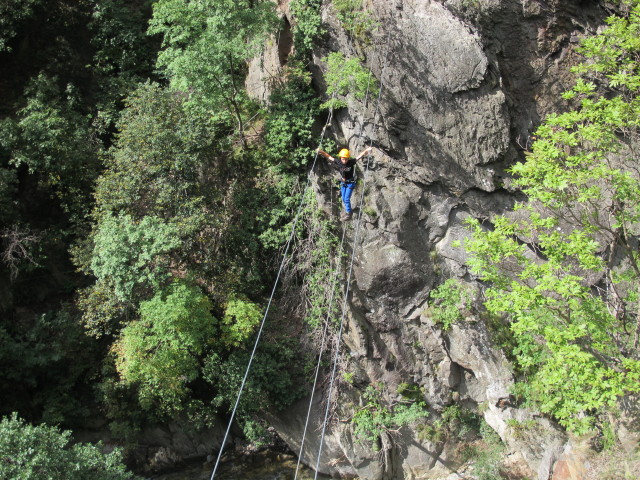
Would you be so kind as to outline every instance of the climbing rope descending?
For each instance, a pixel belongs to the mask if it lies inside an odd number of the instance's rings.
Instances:
[[[242,382],[222,441],[210,479],[213,480],[217,471],[231,427],[237,411],[238,407],[255,355],[278,284],[285,265],[286,260],[290,247],[295,236],[296,227],[302,212],[307,197],[306,193],[310,186],[311,182],[311,175],[317,162],[318,155],[317,150],[312,165],[307,175],[307,182],[303,191],[296,215],[292,224],[291,231],[285,247],[277,274],[256,338]],[[321,147],[328,126],[332,120],[333,110],[331,109],[321,133],[318,149]]]
[[[311,414],[314,397],[320,370],[323,353],[329,327],[331,323],[329,314],[325,318],[323,332],[321,341],[321,345],[319,349],[318,360],[316,365],[313,384],[311,390],[311,396],[308,409],[299,452],[294,479],[297,480],[307,433],[309,423]],[[327,304],[328,313],[330,312],[330,307],[333,302],[334,293],[340,269],[336,268],[332,279],[330,283],[331,291]],[[342,252],[343,250],[347,229],[343,229],[343,231],[340,246],[337,252]]]
[[[326,404],[319,448],[316,463],[314,478],[316,480],[319,473],[320,462],[322,453],[331,404],[331,398],[333,390],[339,357],[341,340],[346,314],[355,254],[359,238],[360,227],[362,215],[362,208],[366,186],[367,175],[369,167],[369,161],[367,161],[363,178],[363,184],[358,205],[358,213],[350,263],[346,281],[339,331],[335,341],[333,365],[329,383],[329,389]],[[387,54],[385,54],[385,61],[380,78],[381,84],[377,99],[373,117],[374,124],[379,110],[380,100],[383,87],[383,80],[388,58],[388,42],[387,45]],[[369,147],[371,147],[373,142],[369,141]],[[360,126],[362,131],[363,125]]]
[[[313,385],[311,389],[311,395],[301,442],[299,451],[294,480],[297,480],[298,475],[301,462],[309,423],[319,374],[325,343],[330,322],[330,310],[328,307],[327,315],[325,319],[324,328],[315,372]],[[334,286],[340,270],[336,269],[334,277],[331,282],[331,295],[327,305],[331,305],[333,300]],[[344,242],[347,229],[344,227],[340,246],[338,252],[344,251]],[[370,83],[371,77],[369,77],[364,101],[365,106],[369,98],[370,90]],[[364,121],[360,125],[360,130],[357,138],[361,138],[364,125]],[[375,56],[377,46],[374,46],[373,56]],[[374,123],[377,112],[377,106],[373,118]],[[377,100],[379,104],[380,96],[380,91]],[[362,203],[361,197],[360,208]],[[367,167],[368,170],[368,162]],[[316,472],[317,475],[317,467]]]
[[[291,228],[291,232],[285,246],[280,265],[274,283],[256,338],[225,433],[214,466],[210,479],[214,479],[222,457],[224,450],[240,401],[257,349],[276,290],[286,262],[287,256],[295,235],[297,224],[301,216],[306,199],[306,193],[311,183],[311,174],[314,170],[327,128],[332,120],[333,110],[330,110],[327,120],[322,130],[318,147],[311,167],[308,172],[306,184]],[[331,397],[337,366],[340,342],[343,330],[354,259],[354,254],[358,240],[362,215],[362,207],[366,182],[366,177],[369,167],[369,160],[366,164],[362,192],[360,197],[353,249],[348,273],[339,331],[334,348],[335,354],[330,382],[329,393],[323,426],[314,480],[317,478],[319,465],[327,423]],[[296,479],[297,476],[313,400],[313,393],[316,387],[322,354],[330,322],[329,315],[327,315],[323,335],[321,349],[315,376],[311,399],[296,470]],[[382,80],[373,117],[374,124],[378,112],[382,87]],[[343,250],[346,231],[345,227],[343,234],[340,249]],[[368,82],[365,103],[367,103],[370,87]],[[383,78],[386,67],[386,55],[385,64],[382,70],[381,79]],[[333,301],[333,287],[329,303],[329,306]],[[364,125],[364,121],[360,127],[360,138]],[[337,273],[333,283],[337,278]]]

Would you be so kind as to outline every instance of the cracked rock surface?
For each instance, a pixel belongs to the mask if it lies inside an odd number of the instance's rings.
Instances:
[[[315,84],[322,90],[323,57],[336,50],[349,57],[360,55],[382,85],[381,103],[349,100],[349,107],[335,112],[330,134],[341,144],[359,152],[370,141],[376,147],[366,177],[362,222],[354,254],[354,269],[343,346],[355,384],[340,390],[334,400],[338,406],[327,434],[321,464],[322,473],[370,479],[445,478],[455,470],[453,443],[434,444],[405,427],[393,437],[380,455],[355,442],[349,419],[365,385],[382,382],[392,397],[401,383],[418,386],[434,417],[454,401],[479,413],[508,446],[510,456],[525,464],[532,478],[546,480],[567,439],[552,423],[516,406],[509,395],[514,381],[505,355],[495,348],[483,319],[470,311],[465,322],[445,331],[429,317],[428,292],[452,276],[477,287],[467,268],[465,251],[457,245],[469,234],[464,221],[469,217],[488,220],[510,208],[519,196],[509,188],[508,166],[521,159],[536,126],[544,115],[559,108],[560,94],[571,82],[569,68],[579,60],[574,48],[583,34],[594,32],[606,15],[595,2],[524,0],[393,0],[370,0],[364,3],[380,24],[368,46],[351,40],[328,4],[321,9],[327,33],[314,53]],[[309,400],[305,398],[284,414],[271,419],[282,438],[298,451]],[[341,205],[329,186],[332,173],[322,165],[313,180],[320,206],[337,217]],[[311,433],[302,459],[315,467],[314,452],[320,441]],[[528,431],[513,436],[510,420],[534,425]],[[263,68],[277,71],[279,55],[272,53],[273,63]],[[313,426],[321,423],[321,408],[314,408]],[[286,1],[280,7],[285,15],[289,14]]]

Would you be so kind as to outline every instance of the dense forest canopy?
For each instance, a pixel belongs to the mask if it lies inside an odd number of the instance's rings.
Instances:
[[[272,88],[277,101],[268,109],[249,98],[244,87],[246,63],[281,25],[271,2],[93,1],[35,1],[3,3],[1,50],[3,99],[0,129],[0,207],[2,250],[2,372],[3,415],[16,411],[30,421],[79,426],[88,416],[105,415],[119,434],[129,435],[148,422],[187,412],[195,423],[205,424],[229,402],[245,358],[246,343],[262,315],[262,297],[272,278],[273,264],[299,194],[298,180],[306,162],[280,164],[286,149],[308,157],[319,103],[302,66],[305,57],[291,59],[290,80]],[[270,404],[283,405],[297,397],[301,387],[291,383],[300,372],[289,364],[297,349],[284,327],[275,327],[261,347],[263,375],[252,379],[242,418],[250,422],[250,414]],[[260,133],[261,142],[246,139],[249,128]]]

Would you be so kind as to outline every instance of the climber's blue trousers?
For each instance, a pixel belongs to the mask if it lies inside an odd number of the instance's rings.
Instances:
[[[341,190],[341,194],[344,206],[347,213],[351,213],[352,211],[350,199],[354,189],[356,185],[356,182],[341,182],[340,186]]]

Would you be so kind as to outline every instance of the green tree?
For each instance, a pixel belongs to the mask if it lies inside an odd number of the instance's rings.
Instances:
[[[79,321],[80,314],[69,305],[77,288],[86,286],[87,279],[77,275],[68,255],[69,244],[78,238],[89,237],[89,213],[93,210],[95,181],[103,166],[98,152],[112,141],[112,123],[123,96],[142,75],[151,71],[155,39],[146,35],[147,17],[151,12],[149,2],[116,0],[75,1],[7,0],[0,3],[0,50],[3,62],[0,139],[0,322],[2,376],[0,400],[4,412],[16,410],[29,419],[69,425],[83,420],[93,406],[90,385],[97,377],[95,370],[105,352],[106,335],[99,341],[85,336]],[[95,333],[113,334],[129,312],[116,300],[93,303],[91,314]],[[104,300],[105,292],[113,294],[113,287],[107,281],[99,282],[92,299]],[[103,321],[110,327],[100,330],[96,324]],[[89,238],[87,251],[94,250]]]
[[[228,299],[225,306],[225,311],[220,325],[221,335],[220,342],[226,347],[237,347],[244,343],[255,330],[260,323],[263,316],[263,309],[257,304],[244,297],[232,294]]]
[[[352,419],[356,440],[370,442],[375,450],[387,449],[389,436],[398,432],[401,427],[409,425],[428,416],[425,401],[412,401],[406,400],[393,404],[386,402],[383,397],[383,386],[380,382],[368,386],[363,393],[364,405],[357,407]]]
[[[115,335],[119,332],[120,328],[132,315],[132,311],[131,304],[125,300],[121,300],[116,293],[113,280],[109,277],[105,278],[99,279],[94,284],[78,291],[77,305],[82,312],[82,323],[88,335],[97,338],[108,336]]]
[[[247,97],[243,82],[246,71],[246,63],[258,53],[267,39],[268,34],[275,30],[277,23],[274,5],[271,1],[233,0],[203,0],[195,2],[185,2],[181,0],[161,0],[154,4],[153,18],[150,23],[149,33],[163,35],[163,49],[158,56],[158,65],[166,68],[174,88],[179,91],[190,92],[195,104],[216,120],[226,124],[232,117],[236,124],[236,129],[244,145],[245,116]]]
[[[598,414],[613,408],[623,394],[640,391],[640,258],[636,252],[640,231],[640,178],[635,151],[638,139],[640,73],[638,31],[640,27],[640,2],[632,0],[627,15],[607,19],[609,26],[600,34],[585,40],[581,50],[589,60],[574,69],[579,76],[575,86],[564,95],[575,107],[565,113],[550,115],[536,133],[537,138],[525,161],[513,166],[517,184],[529,197],[528,202],[517,206],[517,213],[494,218],[490,230],[473,221],[474,235],[464,246],[473,254],[470,263],[477,274],[490,285],[485,305],[489,312],[508,316],[516,343],[514,353],[519,369],[526,377],[519,390],[544,412],[552,415],[570,429],[581,432],[589,428]]]
[[[464,322],[465,317],[462,311],[469,311],[472,306],[472,293],[470,289],[461,282],[455,279],[451,278],[430,292],[430,303],[428,309],[431,316],[435,322],[441,325],[444,330],[450,329],[453,324]]]
[[[269,337],[263,339],[258,346],[251,369],[239,406],[241,416],[249,417],[258,412],[264,412],[273,407],[281,410],[307,393],[304,382],[300,380],[302,376],[299,347],[297,340],[288,336],[285,328],[271,330]],[[251,353],[251,345],[245,345],[240,348],[236,348],[229,353],[221,352],[213,352],[204,359],[203,376],[215,389],[214,405],[230,407],[234,405]]]
[[[104,159],[107,168],[98,182],[96,192],[97,207],[100,212],[125,212],[139,218],[146,215],[153,215],[163,218],[178,218],[181,223],[181,229],[191,231],[200,227],[197,211],[203,209],[203,199],[198,178],[202,168],[208,164],[211,156],[207,149],[213,150],[211,137],[213,132],[197,117],[186,115],[183,108],[183,101],[176,95],[153,83],[144,83],[126,99],[126,106],[117,125],[119,131],[113,146]]]
[[[6,51],[11,52],[10,42],[15,37],[20,26],[33,14],[34,7],[37,7],[43,0],[5,0],[0,5],[0,52]]]
[[[173,283],[166,289],[140,305],[140,320],[133,321],[122,330],[120,338],[114,345],[113,349],[116,354],[118,372],[125,383],[137,384],[141,406],[146,409],[159,407],[162,412],[169,413],[180,410],[189,393],[188,384],[199,377],[200,367],[198,358],[215,342],[216,322],[211,313],[212,307],[211,302],[198,287],[180,283]]]
[[[294,43],[297,54],[301,59],[310,54],[314,41],[325,31],[322,27],[322,19],[320,11],[322,4],[322,0],[292,0],[290,4],[291,13],[295,21],[293,27]]]
[[[103,222],[108,224],[121,215],[129,215],[135,223],[146,217],[154,217],[176,226],[180,233],[180,247],[171,254],[172,261],[206,284],[219,302],[225,302],[230,291],[254,293],[261,288],[260,281],[269,272],[265,265],[267,258],[258,237],[267,226],[269,210],[281,200],[272,195],[272,189],[263,172],[258,169],[265,155],[253,150],[229,152],[227,137],[207,118],[185,107],[184,97],[153,84],[144,84],[130,96],[118,125],[120,129],[113,147],[105,158],[107,169],[97,182],[96,233],[104,232]],[[76,250],[76,260],[90,272],[93,253],[101,254],[89,243]]]
[[[180,246],[180,234],[178,226],[164,221],[157,217],[144,217],[139,221],[134,221],[131,216],[122,214],[118,216],[105,215],[94,238],[95,246],[91,267],[98,279],[113,281],[114,292],[118,299],[124,301],[132,299],[136,289],[152,288],[154,292],[159,290],[171,276],[169,269],[170,259],[167,254]]]
[[[355,39],[366,40],[368,35],[379,26],[378,24],[369,12],[363,9],[363,0],[333,0],[332,3],[336,10],[338,19],[341,21],[344,27]]]
[[[379,87],[376,80],[371,71],[365,68],[363,64],[363,59],[356,57],[347,59],[342,52],[332,52],[325,59],[327,66],[327,71],[325,75],[325,79],[327,83],[327,95],[331,98],[320,106],[323,108],[330,109],[342,108],[347,106],[346,98],[350,96],[355,99],[360,100],[364,100],[367,96],[374,98],[378,95]]]
[[[317,146],[315,136],[312,129],[319,111],[319,101],[311,85],[311,74],[304,70],[303,66],[293,61],[285,67],[282,80],[276,83],[271,95],[265,123],[266,134],[264,139],[265,149],[272,163],[276,165],[285,172],[298,172],[312,157]]]
[[[80,112],[81,99],[75,86],[71,84],[61,87],[57,79],[41,74],[32,80],[25,91],[26,105],[18,111],[17,119],[6,118],[0,124],[0,144],[9,154],[9,163],[15,167],[26,166],[30,174],[36,174],[59,199],[64,210],[76,220],[83,220],[90,210],[91,205],[90,192],[99,170],[97,151],[98,145],[90,127],[90,118]]]
[[[129,95],[139,84],[154,76],[153,71],[160,43],[158,37],[147,35],[148,20],[151,15],[151,7],[148,1],[97,0],[92,2],[88,27],[91,37],[90,43],[92,48],[91,70],[95,79],[95,117],[92,125],[107,143],[110,139],[122,107],[122,100]]]
[[[71,432],[44,425],[34,426],[28,424],[14,415],[3,418],[0,422],[0,477],[8,479],[39,480],[45,478],[84,480],[134,480],[138,477],[126,471],[120,450],[107,454],[103,453],[100,445],[72,443]]]
[[[77,313],[69,306],[64,306],[58,310],[42,314],[37,313],[16,315],[11,322],[0,323],[0,396],[2,400],[0,415],[6,415],[14,411],[20,411],[31,420],[58,423],[76,424],[83,421],[89,413],[91,396],[87,390],[87,379],[96,373],[96,367],[101,351],[84,333],[78,322]]]

